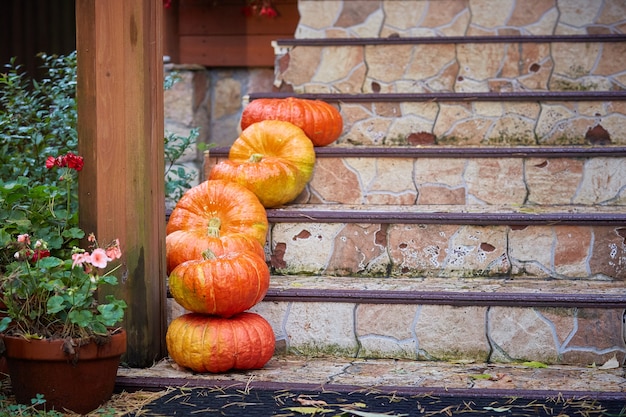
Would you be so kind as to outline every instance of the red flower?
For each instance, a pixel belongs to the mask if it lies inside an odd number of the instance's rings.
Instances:
[[[49,169],[53,168],[56,164],[56,158],[52,156],[48,156],[48,157],[46,160],[46,168]]]
[[[68,167],[77,171],[81,171],[84,165],[84,162],[83,157],[74,154],[70,152],[65,156],[65,162]]]
[[[261,16],[265,16],[269,18],[273,18],[278,16],[278,15],[277,11],[271,6],[269,5],[261,8],[261,10],[259,14]]]
[[[65,156],[52,157],[54,156],[49,156],[46,160],[46,169],[50,169],[56,166],[57,167],[62,167],[66,166],[65,160]]]
[[[56,157],[50,156],[46,159],[46,168],[50,169],[54,167],[67,167],[73,169],[77,171],[81,171],[84,165],[83,157],[76,155],[70,152],[65,155]]]
[[[36,249],[38,250],[34,250],[32,255],[31,257],[31,261],[34,262],[38,261],[40,259],[51,256],[50,255],[50,251],[48,250],[42,250]]]

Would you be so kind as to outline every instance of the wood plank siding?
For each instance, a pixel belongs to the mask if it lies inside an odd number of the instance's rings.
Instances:
[[[75,50],[76,46],[75,7],[75,0],[3,0],[0,15],[0,62],[3,66],[8,63],[11,57],[15,57],[27,73],[36,76],[40,75],[39,68],[41,61],[35,56],[40,52],[65,55]]]
[[[166,11],[166,54],[170,55],[173,62],[179,64],[196,64],[211,67],[235,66],[239,67],[274,66],[274,51],[271,45],[272,40],[284,38],[293,38],[299,18],[297,7],[297,0],[276,0],[272,3],[279,14],[275,19],[259,16],[245,16],[242,11],[246,4],[245,0],[226,0],[217,2],[213,0],[177,0],[173,8]],[[172,22],[178,15],[177,24]],[[172,40],[173,35],[176,39]]]

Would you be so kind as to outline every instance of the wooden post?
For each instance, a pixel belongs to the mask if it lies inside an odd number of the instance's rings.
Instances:
[[[163,90],[162,0],[76,0],[78,79],[77,91],[79,152],[85,159],[85,166],[79,180],[80,225],[87,233],[93,232],[102,243],[119,237],[123,252],[123,266],[117,275],[122,284],[111,291],[128,302],[124,326],[128,333],[128,346],[124,361],[134,367],[147,367],[165,355],[166,303],[165,278],[165,248]]]

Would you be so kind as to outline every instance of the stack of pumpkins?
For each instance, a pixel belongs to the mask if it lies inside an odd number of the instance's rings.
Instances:
[[[197,372],[218,373],[233,370],[261,369],[274,354],[275,336],[269,323],[258,314],[246,311],[263,299],[269,287],[270,275],[264,252],[268,222],[265,209],[279,206],[292,201],[301,193],[311,178],[315,162],[314,146],[325,146],[336,140],[343,130],[343,122],[338,110],[323,101],[291,98],[281,99],[260,99],[252,101],[243,111],[241,122],[242,131],[231,147],[228,158],[212,167],[208,180],[189,190],[177,203],[169,218],[166,230],[166,252],[170,294],[181,306],[190,311],[173,320],[168,327],[166,342],[170,357],[179,365]]]

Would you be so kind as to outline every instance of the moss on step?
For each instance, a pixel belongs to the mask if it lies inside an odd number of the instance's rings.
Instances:
[[[418,356],[418,360],[423,360],[441,362],[456,362],[460,361],[465,362],[474,362],[483,363],[489,362],[490,352],[483,350],[469,350],[465,351],[455,350],[448,350],[444,352],[430,352],[420,349]]]
[[[546,145],[550,144],[567,146],[584,145],[588,145],[588,141],[583,136],[563,135],[553,138],[546,138],[542,139],[535,134],[531,135],[518,134],[502,131],[495,135],[481,139],[479,144],[485,146],[493,145],[514,146],[529,146],[541,144]],[[475,144],[477,138],[454,135],[437,137],[432,144],[446,146],[461,146]],[[409,141],[408,136],[395,136],[382,139],[381,146],[416,146]],[[368,144],[348,138],[346,142],[351,145],[356,146],[364,146]]]
[[[553,141],[555,145],[588,145],[587,140],[583,137],[579,136],[575,137],[563,135],[556,137]]]
[[[313,343],[307,343],[296,346],[293,346],[288,349],[288,353],[309,357],[356,357],[358,350],[358,346],[352,347],[343,346],[336,344],[328,344],[328,345]]]

